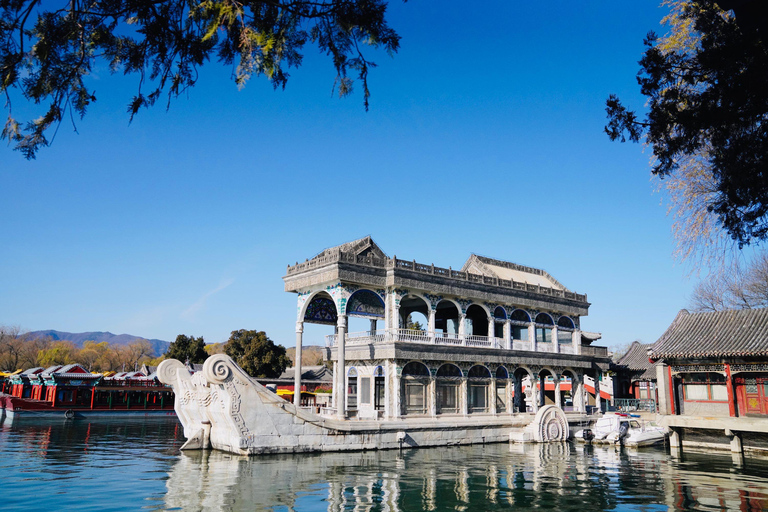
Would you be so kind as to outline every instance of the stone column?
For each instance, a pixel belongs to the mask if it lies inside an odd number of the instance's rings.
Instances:
[[[429,312],[427,333],[431,341],[434,342],[435,336],[435,329],[436,311],[430,307]]]
[[[466,316],[463,312],[459,316],[458,334],[462,345],[466,345]]]
[[[437,400],[436,379],[434,375],[430,375],[427,392],[428,404],[428,411],[431,416],[435,417],[437,413]]]
[[[553,352],[555,353],[559,353],[560,351],[559,347],[558,330],[557,325],[552,326],[552,340]]]
[[[510,414],[514,413],[514,403],[512,394],[513,382],[515,381],[510,378],[508,378],[505,387],[505,396],[506,412]]]
[[[741,435],[738,433],[726,428],[725,431],[725,435],[730,438],[730,447],[732,452],[742,454],[743,452],[743,448],[742,444]]]
[[[459,407],[459,412],[464,416],[468,416],[468,384],[467,377],[462,377],[461,382],[459,388],[459,398],[460,402]]]
[[[560,390],[561,392],[561,377],[556,375],[552,377],[554,381],[555,403],[556,406],[562,409],[562,400]]]
[[[531,348],[532,351],[537,351],[536,334],[536,327],[534,322],[530,322],[528,330],[528,335]]]
[[[491,316],[489,319],[488,326],[488,334],[489,340],[493,340],[495,337],[495,321],[494,317]]]
[[[513,345],[511,335],[511,321],[507,318],[504,324],[504,345],[506,349],[511,350]]]
[[[296,344],[294,368],[295,372],[294,379],[294,404],[297,408],[300,406],[301,394],[302,359],[302,348],[303,326],[303,322],[299,320],[296,324]]]
[[[531,376],[531,403],[534,413],[538,412],[539,408],[539,398],[540,378],[538,374]]]
[[[581,355],[581,332],[579,329],[575,329],[572,334],[572,340],[573,354],[577,355]]]
[[[391,375],[390,380],[391,384],[390,395],[392,399],[392,403],[391,418],[400,418],[402,414],[401,401],[402,390],[401,379],[397,372],[397,365],[396,361],[392,361],[391,366]]]
[[[583,382],[584,378],[582,373],[582,375],[578,376],[578,380],[575,380],[572,384],[572,393],[574,401],[574,407],[576,407],[578,411],[583,413],[587,410],[585,408]]]
[[[490,399],[489,408],[489,412],[493,414],[497,414],[497,397],[496,382],[496,378],[492,375],[489,386],[489,401]]]
[[[392,414],[392,408],[390,403],[391,397],[390,386],[391,388],[391,375],[393,370],[392,365],[385,362],[383,366],[384,372],[384,418],[390,418]],[[374,380],[374,387],[375,385],[375,378]]]
[[[668,365],[662,364],[658,364],[656,367],[656,394],[658,398],[658,402],[657,406],[658,414],[665,415],[670,415],[674,414],[674,403],[672,399],[672,381]]]
[[[337,325],[338,330],[337,341],[337,356],[339,372],[336,378],[339,388],[338,398],[337,415],[339,419],[346,419],[347,398],[346,377],[345,350],[347,319],[346,315],[339,315]]]
[[[595,394],[595,405],[598,412],[601,412],[602,410],[600,391],[600,381],[601,371],[597,369],[594,382]]]
[[[338,368],[338,361],[333,361],[333,375],[332,398],[332,406],[338,410],[339,406],[338,377],[339,373]]]

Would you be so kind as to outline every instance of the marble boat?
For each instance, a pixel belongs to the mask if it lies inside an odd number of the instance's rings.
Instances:
[[[536,415],[530,414],[499,416],[412,418],[397,420],[342,420],[312,413],[286,401],[250,377],[226,355],[218,354],[207,359],[201,372],[191,374],[181,362],[171,359],[162,362],[158,369],[158,380],[173,387],[176,396],[175,411],[183,426],[187,441],[181,450],[206,449],[211,448],[239,455],[325,451],[350,451],[517,441],[544,442],[567,440],[569,432],[568,420],[561,409],[551,405],[540,408]]]

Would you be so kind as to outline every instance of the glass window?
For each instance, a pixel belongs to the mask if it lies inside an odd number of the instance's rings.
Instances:
[[[682,379],[685,396],[685,400],[698,401],[728,401],[728,396],[725,376],[719,373],[710,372],[712,373],[697,373],[683,374]]]
[[[458,413],[458,383],[454,382],[438,382],[437,387],[438,412],[445,413]]]
[[[536,339],[537,343],[550,343],[552,340],[552,331],[550,328],[536,327],[535,333],[536,335]]]
[[[512,325],[512,338],[516,340],[528,341],[528,328],[520,326]]]
[[[501,383],[497,382],[496,387],[496,408],[497,412],[505,412],[506,408],[506,387],[505,383]]]
[[[711,399],[717,401],[728,401],[728,396],[727,389],[726,385],[722,384],[712,384],[710,388],[711,390]]]
[[[418,413],[422,414],[426,412],[425,403],[425,385],[421,382],[406,382],[406,413]]]
[[[375,389],[374,404],[376,410],[383,410],[385,402],[385,378],[376,376],[374,385]]]
[[[348,386],[347,407],[350,409],[357,409],[357,377],[348,377]]]
[[[488,386],[485,384],[469,384],[469,404],[471,412],[483,412],[487,411],[487,392]]]
[[[685,398],[688,400],[709,400],[708,388],[705,384],[684,384]]]

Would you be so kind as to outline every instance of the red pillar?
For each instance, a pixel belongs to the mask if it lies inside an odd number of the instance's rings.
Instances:
[[[732,417],[736,417],[735,401],[736,399],[734,392],[733,383],[729,363],[724,363],[725,370],[726,376],[726,382],[727,390],[729,405],[729,415]]]
[[[96,388],[95,387],[91,387],[91,395],[90,408],[92,409],[94,408],[94,404]],[[90,424],[89,427],[90,429]]]

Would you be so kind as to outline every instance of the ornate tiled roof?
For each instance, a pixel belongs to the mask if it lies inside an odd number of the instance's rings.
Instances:
[[[648,350],[654,344],[642,344],[638,341],[634,341],[627,351],[617,362],[617,366],[625,367],[633,373],[633,380],[656,380],[656,364],[650,361],[648,355]]]
[[[365,237],[336,246],[324,250],[312,258],[310,259],[319,259],[339,251],[345,253],[351,253],[357,256],[366,256],[370,254],[374,257],[381,259],[387,259],[388,257],[378,246],[369,235]]]
[[[653,346],[651,355],[653,359],[688,357],[727,357],[764,356],[768,355],[768,308],[759,309],[730,310],[717,312],[691,313],[682,309],[668,329]]]
[[[302,368],[302,381],[324,381],[329,383],[333,381],[333,374],[326,366],[306,366]],[[286,369],[279,377],[280,380],[287,379],[294,379],[295,373],[295,368],[291,367]]]

